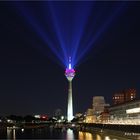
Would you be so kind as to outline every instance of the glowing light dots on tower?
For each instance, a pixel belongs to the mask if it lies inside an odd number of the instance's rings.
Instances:
[[[69,83],[68,94],[68,99],[67,114],[67,119],[69,123],[73,118],[73,107],[72,92],[72,81],[75,75],[75,71],[72,67],[71,62],[71,57],[69,57],[69,62],[68,69],[67,67],[65,71],[65,75],[67,78]]]

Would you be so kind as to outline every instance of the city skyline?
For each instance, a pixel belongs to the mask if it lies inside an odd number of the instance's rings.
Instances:
[[[45,45],[35,32],[33,28],[29,27],[29,23],[25,21],[24,17],[17,13],[16,6],[11,2],[1,2],[0,15],[1,19],[0,28],[0,36],[1,40],[0,45],[0,55],[1,59],[0,80],[1,86],[0,90],[1,100],[0,114],[42,114],[46,113],[51,114],[58,108],[62,109],[66,115],[67,103],[68,84],[64,74],[64,69],[58,61],[52,54],[46,45],[46,54],[44,50],[42,50],[37,46],[45,46]],[[104,96],[107,103],[111,103],[113,94],[118,91],[129,88],[136,88],[138,95],[140,91],[140,81],[139,74],[140,68],[139,64],[140,56],[140,49],[139,47],[140,43],[139,39],[140,31],[139,27],[140,23],[139,15],[140,15],[140,2],[126,2],[124,9],[111,23],[104,33],[99,37],[94,46],[80,61],[75,69],[77,74],[76,75],[73,82],[73,98],[74,114],[77,112],[85,112],[87,108],[89,108],[92,103],[92,96]],[[108,2],[104,5],[100,2],[96,7],[100,10],[102,6],[107,6],[113,4]],[[91,21],[95,11],[92,11],[88,21]],[[105,20],[101,15],[101,19],[96,20],[100,23]]]

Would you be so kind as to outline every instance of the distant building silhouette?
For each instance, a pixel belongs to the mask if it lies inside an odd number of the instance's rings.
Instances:
[[[136,89],[128,88],[130,89],[126,89],[114,94],[113,97],[113,104],[115,104],[113,105],[122,103],[136,99]]]
[[[56,109],[54,112],[54,116],[58,119],[60,119],[63,114],[62,110],[60,109]]]

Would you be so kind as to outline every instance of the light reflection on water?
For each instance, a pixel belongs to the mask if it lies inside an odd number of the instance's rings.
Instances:
[[[105,136],[105,140],[111,140],[109,136]]]
[[[7,139],[11,139],[16,140],[16,130],[14,129],[9,128],[11,127],[7,127]]]
[[[12,129],[9,129],[7,126],[7,139],[11,139],[12,135]]]
[[[87,132],[83,132],[79,131],[79,135],[78,139],[81,140],[93,140],[93,135],[92,134]]]
[[[96,134],[96,140],[102,140],[102,139],[100,135]]]
[[[16,138],[16,136],[15,131],[17,130],[13,129],[13,140],[17,139]]]
[[[81,140],[122,140],[125,138],[119,138],[115,136],[110,135],[106,135],[102,133],[98,132],[94,133],[78,131],[80,132],[77,131],[74,131],[70,129],[69,129],[62,131],[61,129],[57,130],[59,129],[51,129],[47,128],[39,129],[17,129],[7,128],[6,135],[8,136],[2,138],[5,139],[5,138],[14,140],[19,139],[25,139],[29,138],[36,139],[34,138],[41,139],[61,139],[72,140],[76,139]],[[0,138],[1,140],[1,136]]]
[[[118,140],[116,139],[112,139],[108,136],[102,136],[98,134],[91,134],[93,133],[79,131],[79,135],[78,139],[81,140]]]
[[[74,139],[74,135],[73,130],[69,129],[67,131],[66,140],[73,140]]]

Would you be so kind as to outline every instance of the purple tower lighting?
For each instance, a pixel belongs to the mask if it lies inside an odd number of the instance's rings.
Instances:
[[[73,108],[72,93],[72,79],[73,79],[75,75],[75,71],[72,67],[71,62],[71,57],[69,57],[69,67],[67,68],[65,72],[65,76],[67,77],[69,83],[68,96],[68,100],[67,115],[67,119],[69,123],[73,118]]]

